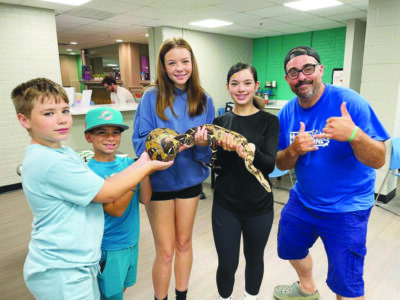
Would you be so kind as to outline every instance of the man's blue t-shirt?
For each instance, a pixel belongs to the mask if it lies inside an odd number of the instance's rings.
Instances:
[[[103,238],[101,248],[105,251],[126,249],[137,244],[139,237],[140,228],[139,209],[139,197],[138,195],[139,185],[138,185],[130,203],[121,217],[114,217],[105,212],[104,211],[105,222]],[[96,174],[105,179],[113,175],[122,171],[131,165],[134,161],[132,158],[115,156],[115,160],[110,162],[99,162],[92,158],[88,163],[88,165]]]
[[[313,151],[299,157],[295,169],[297,181],[293,189],[298,195],[302,203],[307,207],[326,212],[345,212],[368,209],[374,202],[374,187],[376,174],[374,169],[363,164],[355,156],[350,143],[326,139],[314,139],[317,147],[318,151]],[[292,143],[300,128],[300,122],[305,123],[305,131],[312,136],[321,133],[326,124],[326,120],[331,117],[341,117],[340,105],[346,101],[346,107],[354,123],[374,140],[385,141],[390,137],[367,101],[357,93],[349,89],[326,84],[324,92],[316,104],[309,108],[304,109],[299,105],[297,97],[293,98],[278,114],[280,122],[280,131],[279,150],[284,150]]]

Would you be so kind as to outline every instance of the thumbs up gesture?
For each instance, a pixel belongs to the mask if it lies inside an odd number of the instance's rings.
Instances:
[[[290,146],[290,150],[294,152],[298,155],[303,155],[311,151],[319,150],[317,149],[319,148],[315,146],[315,143],[313,138],[309,133],[305,132],[305,124],[302,122],[300,122],[300,127],[299,131],[294,140]]]
[[[346,107],[346,102],[343,102],[340,107],[341,113],[341,117],[332,117],[327,119],[325,127],[323,130],[323,134],[316,135],[316,137],[321,138],[328,138],[333,139],[339,141],[348,141],[352,134],[356,126],[352,120],[350,115]]]

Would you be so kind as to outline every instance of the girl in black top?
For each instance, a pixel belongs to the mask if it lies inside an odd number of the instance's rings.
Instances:
[[[273,220],[273,194],[268,192],[246,168],[242,158],[244,154],[242,146],[235,146],[232,136],[226,135],[218,151],[217,159],[215,163],[217,174],[212,212],[212,221],[214,240],[218,256],[218,266],[216,278],[218,291],[221,299],[231,299],[234,283],[234,279],[239,260],[240,240],[243,234],[243,248],[246,261],[245,274],[245,299],[257,299],[264,272],[264,251],[270,232]],[[264,176],[269,181],[268,174],[274,170],[279,136],[279,121],[275,115],[263,111],[264,103],[260,103],[254,96],[259,86],[257,78],[257,73],[254,67],[245,63],[238,63],[230,68],[227,78],[227,88],[235,104],[233,110],[215,119],[214,124],[237,132],[247,138],[249,145],[255,152],[253,164]]]

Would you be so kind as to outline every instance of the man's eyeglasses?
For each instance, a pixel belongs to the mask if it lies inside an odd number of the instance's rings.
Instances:
[[[289,79],[297,79],[301,71],[304,75],[310,75],[314,73],[315,71],[315,67],[320,64],[308,64],[303,67],[303,68],[299,70],[295,68],[290,69],[286,74]]]

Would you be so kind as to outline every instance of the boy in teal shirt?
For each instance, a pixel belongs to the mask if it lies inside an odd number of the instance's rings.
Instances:
[[[32,231],[28,254],[24,266],[24,278],[27,286],[37,300],[72,299],[98,300],[99,292],[97,281],[98,265],[101,254],[100,247],[104,226],[104,219],[101,203],[112,203],[134,188],[145,177],[153,171],[163,169],[171,165],[150,160],[148,154],[140,157],[139,161],[129,167],[109,180],[104,180],[89,169],[71,148],[63,146],[62,142],[68,137],[72,126],[72,119],[67,95],[60,85],[46,78],[36,78],[18,85],[10,94],[21,126],[27,130],[31,138],[31,143],[27,148],[22,167],[22,184],[24,192],[33,214]]]
[[[139,202],[146,203],[150,200],[152,191],[149,178],[147,175],[135,189],[128,192],[118,200],[112,203],[103,204],[105,220],[104,233],[101,247],[102,255],[100,260],[101,272],[98,277],[101,295],[101,299],[114,300],[122,300],[125,289],[136,283],[138,254],[138,244],[140,227],[139,210]],[[114,174],[120,172],[134,163],[134,159],[127,157],[121,157],[116,155],[121,139],[121,133],[130,126],[124,124],[122,114],[117,110],[107,107],[101,107],[90,110],[87,114],[85,121],[85,139],[93,145],[94,156],[87,164],[96,174],[105,179],[109,178]]]

